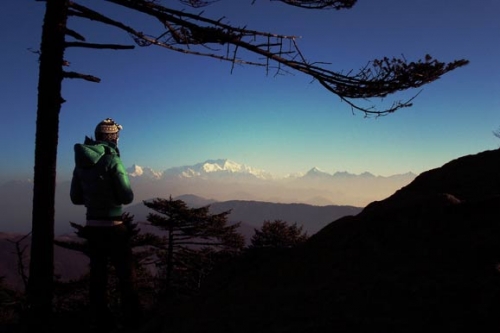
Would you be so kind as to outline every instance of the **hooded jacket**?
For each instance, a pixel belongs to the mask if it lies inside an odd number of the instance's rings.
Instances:
[[[103,141],[96,141],[86,138],[85,144],[75,144],[74,148],[75,156],[75,170],[74,168],[70,192],[70,197],[72,202],[77,205],[84,205],[87,209],[87,220],[121,220],[122,210],[122,205],[131,203],[133,200],[133,194],[128,176],[120,158],[119,151],[114,143]]]

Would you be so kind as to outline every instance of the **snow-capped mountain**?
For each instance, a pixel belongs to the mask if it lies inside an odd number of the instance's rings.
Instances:
[[[165,197],[192,194],[219,201],[232,200],[259,200],[286,203],[333,204],[363,206],[375,200],[381,200],[412,181],[417,176],[411,173],[386,177],[374,175],[368,172],[360,174],[353,174],[345,171],[332,173],[326,172],[315,167],[304,173],[278,177],[262,170],[258,169],[226,159],[215,159],[196,164],[170,168],[162,172],[156,171],[149,168],[134,165],[128,170],[137,200],[142,200],[154,197]]]
[[[162,178],[166,179],[171,178],[176,178],[180,179],[185,178],[217,178],[231,176],[235,176],[240,177],[244,176],[259,179],[271,179],[273,178],[271,174],[264,171],[241,164],[235,162],[227,159],[218,159],[216,160],[208,160],[204,162],[189,166],[183,166],[170,168],[162,172],[156,172],[149,168],[144,168],[135,165],[127,170],[131,176],[141,176],[152,177],[157,179]],[[145,174],[146,169],[148,170],[148,174]]]
[[[308,172],[291,176],[274,177],[267,172],[225,159],[204,161],[195,165],[171,168],[162,172],[135,164],[127,169],[134,194],[134,204],[153,198],[162,198],[177,197],[189,194],[213,201],[259,201],[275,203],[292,204],[302,203],[319,206],[334,205],[343,205],[363,207],[371,202],[384,199],[408,184],[417,176],[413,173],[409,173],[385,177],[364,173],[358,175],[343,171],[332,174],[313,167]],[[29,232],[31,219],[29,209],[12,209],[12,207],[30,207],[33,193],[33,181],[12,181],[0,185],[0,210],[3,215],[3,221],[10,221],[2,226],[3,231],[10,231],[9,228]],[[85,216],[85,207],[71,204],[69,195],[71,181],[69,179],[58,182],[56,192],[56,216],[58,228],[68,228],[68,221],[81,223]]]
[[[364,178],[385,178],[387,177],[376,176],[369,172],[365,172],[360,174],[355,174],[344,171],[338,171],[332,174],[315,167],[304,173],[295,173],[280,177],[260,169],[255,168],[226,159],[218,159],[214,160],[210,160],[192,165],[188,165],[170,168],[163,171],[156,171],[148,167],[143,167],[135,164],[128,168],[127,171],[130,177],[156,180],[163,179],[193,179],[197,178],[202,179],[227,179],[231,177],[236,179],[284,180],[309,179],[341,179]],[[404,174],[389,176],[389,178],[397,177],[410,178],[415,178],[415,174],[409,172]]]
[[[134,165],[126,170],[129,176],[132,177],[145,177],[149,179],[160,179],[162,176],[162,172],[159,172],[147,167],[142,167],[135,164]]]

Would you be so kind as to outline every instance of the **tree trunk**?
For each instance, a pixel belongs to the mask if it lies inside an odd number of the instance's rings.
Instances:
[[[30,267],[28,285],[28,294],[30,325],[39,332],[44,326],[50,325],[52,313],[53,285],[53,254],[54,224],[57,150],[58,140],[59,115],[62,102],[61,91],[63,76],[63,65],[65,34],[67,15],[67,0],[51,0],[46,2],[46,10],[43,25],[39,64],[38,100],[35,147],[34,181],[32,219],[32,235]]]

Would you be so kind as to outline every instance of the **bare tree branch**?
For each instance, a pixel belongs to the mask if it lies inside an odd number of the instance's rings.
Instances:
[[[31,232],[16,240],[17,241],[7,240],[15,245],[15,253],[17,256],[17,271],[21,278],[22,279],[25,290],[27,290],[28,284],[28,276],[26,272],[26,268],[24,263],[26,254],[27,245],[21,246],[21,244],[25,239],[31,235]]]
[[[197,8],[204,7],[219,1],[220,0],[179,0],[180,2],[190,6],[194,8]]]
[[[66,42],[64,47],[81,47],[85,48],[102,49],[127,50],[129,49],[133,49],[136,47],[133,45],[129,45],[109,44],[85,43],[83,42]]]
[[[233,71],[235,63],[265,67],[268,74],[270,69],[276,70],[276,75],[289,73],[286,68],[303,73],[311,77],[354,109],[369,115],[384,115],[412,105],[412,101],[418,94],[406,101],[395,101],[390,107],[380,110],[374,107],[363,107],[352,100],[358,99],[383,98],[396,92],[420,87],[438,79],[444,74],[457,68],[466,65],[469,61],[462,59],[448,63],[440,62],[427,55],[421,60],[409,62],[404,58],[385,58],[371,60],[357,72],[351,70],[346,74],[325,68],[326,62],[310,62],[302,52],[297,43],[297,37],[252,30],[245,27],[234,27],[223,22],[223,18],[214,20],[195,14],[177,10],[160,5],[160,1],[152,0],[105,0],[147,15],[161,23],[165,30],[158,34],[148,34],[121,22],[110,18],[74,2],[69,3],[71,10],[70,15],[82,17],[116,27],[128,33],[139,46],[155,45],[182,53],[208,57],[231,62]],[[338,9],[351,8],[357,0],[271,0],[302,8],[315,9]],[[192,7],[201,7],[209,5],[214,1],[194,0],[178,0]],[[97,45],[74,42],[66,44],[70,46]],[[249,55],[239,56],[244,51],[248,51]],[[113,44],[102,44],[109,46]]]
[[[338,10],[343,9],[348,9],[352,7],[358,0],[270,0],[273,1],[279,1],[292,6],[308,9],[334,9]]]
[[[63,72],[63,74],[64,78],[77,79],[82,79],[87,81],[99,83],[102,80],[99,78],[91,75],[85,74],[83,74],[75,72]]]
[[[498,129],[494,131],[493,130],[493,135],[498,138],[500,139],[500,128]]]
[[[81,41],[85,41],[85,38],[81,35],[75,31],[70,29],[66,28],[66,35],[68,35],[76,39]]]

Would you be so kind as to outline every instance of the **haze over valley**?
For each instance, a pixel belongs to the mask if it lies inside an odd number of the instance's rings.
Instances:
[[[158,197],[163,198],[191,195],[184,200],[191,205],[203,205],[212,204],[211,208],[216,208],[214,203],[230,201],[234,203],[245,201],[281,204],[279,211],[289,211],[293,205],[283,206],[285,204],[305,204],[300,207],[317,206],[344,206],[360,208],[371,202],[384,199],[412,181],[417,176],[412,173],[382,177],[367,172],[360,174],[352,174],[348,172],[338,172],[331,174],[312,167],[306,174],[296,174],[283,177],[277,177],[263,171],[226,159],[204,161],[198,164],[167,169],[159,172],[150,168],[134,165],[127,169],[135,195],[134,203],[124,207],[124,211],[134,211],[136,219],[144,220],[147,213],[142,201]],[[32,182],[27,181],[14,180],[0,185],[0,208],[3,220],[0,231],[25,233],[31,231]],[[58,183],[56,190],[56,210],[55,223],[56,235],[72,231],[68,222],[84,223],[85,215],[84,207],[72,205],[69,198],[70,179]],[[274,215],[267,208],[267,215],[254,209],[247,210],[247,216],[242,216],[240,210],[234,210],[230,218],[243,222],[261,219],[287,218],[288,222],[302,224],[307,215],[314,219],[314,215],[306,214],[302,217],[296,212],[297,218],[292,221],[293,215]],[[326,224],[341,216],[336,214],[327,213],[318,224]],[[357,209],[340,214],[356,213],[361,209]],[[309,232],[316,232],[320,226],[316,225]],[[224,209],[234,209],[226,204]]]
[[[192,194],[217,201],[238,200],[252,200],[282,203],[304,203],[314,205],[349,205],[363,207],[373,201],[383,199],[414,179],[416,175],[410,172],[404,174],[385,177],[374,175],[368,172],[360,174],[352,174],[345,171],[331,174],[314,167],[304,174],[293,174],[283,177],[277,177],[267,172],[225,159],[207,161],[195,165],[172,168],[162,172],[158,172],[149,168],[135,165],[128,169],[132,184],[137,197],[141,200],[156,196],[163,197],[170,195],[175,196],[186,194]]]

